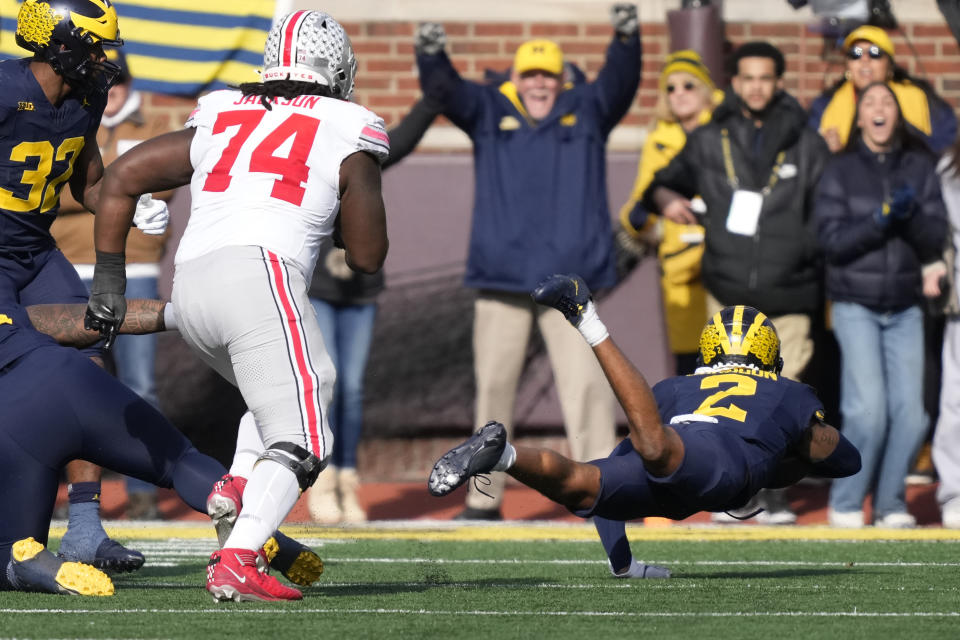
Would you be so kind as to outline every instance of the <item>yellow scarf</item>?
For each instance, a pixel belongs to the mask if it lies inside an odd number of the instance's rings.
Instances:
[[[848,80],[837,89],[822,116],[819,129],[822,134],[832,128],[836,130],[842,145],[846,144],[854,122],[856,107],[856,96],[853,84]],[[932,131],[929,106],[926,95],[922,89],[912,84],[891,82],[888,84],[896,96],[904,117],[908,122],[926,135],[930,135]]]

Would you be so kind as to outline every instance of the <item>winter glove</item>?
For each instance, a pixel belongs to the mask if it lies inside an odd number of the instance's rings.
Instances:
[[[638,16],[636,4],[626,3],[617,3],[612,6],[611,11],[611,22],[617,34],[622,37],[629,37],[636,33],[638,29]]]
[[[89,330],[96,330],[105,339],[104,350],[110,349],[125,318],[126,308],[125,292],[126,278],[124,253],[109,253],[97,251],[95,268],[91,292],[84,320],[84,327]]]
[[[435,55],[443,51],[446,45],[447,39],[443,25],[439,23],[431,22],[424,22],[419,25],[416,32],[414,45],[415,50],[418,54]]]
[[[142,194],[139,199],[133,217],[133,224],[144,233],[148,235],[162,235],[165,231],[169,221],[170,215],[167,203],[161,200],[153,200],[151,194]]]
[[[576,275],[555,274],[541,282],[531,295],[534,301],[542,305],[551,307],[561,312],[570,323],[579,330],[590,346],[595,346],[609,337],[609,333],[597,314],[591,293],[584,280]]]
[[[896,220],[904,220],[912,216],[915,208],[915,190],[909,185],[902,185],[894,190],[890,198],[890,215]]]

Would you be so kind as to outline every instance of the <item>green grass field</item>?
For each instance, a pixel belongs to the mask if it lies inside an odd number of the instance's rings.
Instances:
[[[206,560],[216,543],[208,528],[110,529],[113,535],[144,551],[149,561],[139,573],[115,577],[116,595],[105,599],[0,592],[0,638],[318,638],[343,640],[361,638],[553,638],[600,639],[609,637],[692,638],[960,638],[960,533],[931,528],[909,532],[866,529],[854,535],[824,528],[630,528],[634,552],[639,558],[672,567],[675,576],[670,580],[624,581],[610,577],[601,548],[589,526],[452,527],[424,525],[409,528],[315,529],[294,527],[284,530],[318,549],[327,566],[323,578],[296,603],[215,603],[202,587]]]

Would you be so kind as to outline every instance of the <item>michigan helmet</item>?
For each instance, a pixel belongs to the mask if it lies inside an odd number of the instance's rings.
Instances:
[[[703,366],[732,365],[755,366],[759,369],[779,374],[783,366],[783,361],[780,355],[780,339],[772,322],[762,313],[753,307],[742,305],[726,307],[712,317],[701,332],[699,343],[698,364]]]
[[[273,26],[266,41],[262,78],[264,82],[283,80],[315,83],[329,87],[332,96],[348,100],[353,92],[357,63],[350,40],[342,26],[328,14],[318,11],[301,10],[287,15]]]
[[[45,61],[72,86],[84,90],[106,91],[116,79],[120,69],[116,64],[104,60],[103,46],[120,46],[124,43],[119,37],[116,10],[109,0],[52,0],[45,2],[38,0],[25,0],[21,6],[17,17],[16,41],[19,46],[34,53],[36,57]]]

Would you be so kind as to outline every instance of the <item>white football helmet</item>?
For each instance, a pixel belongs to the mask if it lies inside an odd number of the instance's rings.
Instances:
[[[357,63],[350,40],[342,26],[328,14],[320,11],[300,10],[287,15],[273,26],[267,38],[264,55],[263,81],[289,80],[315,83],[328,86],[335,97],[348,100],[352,94]]]

